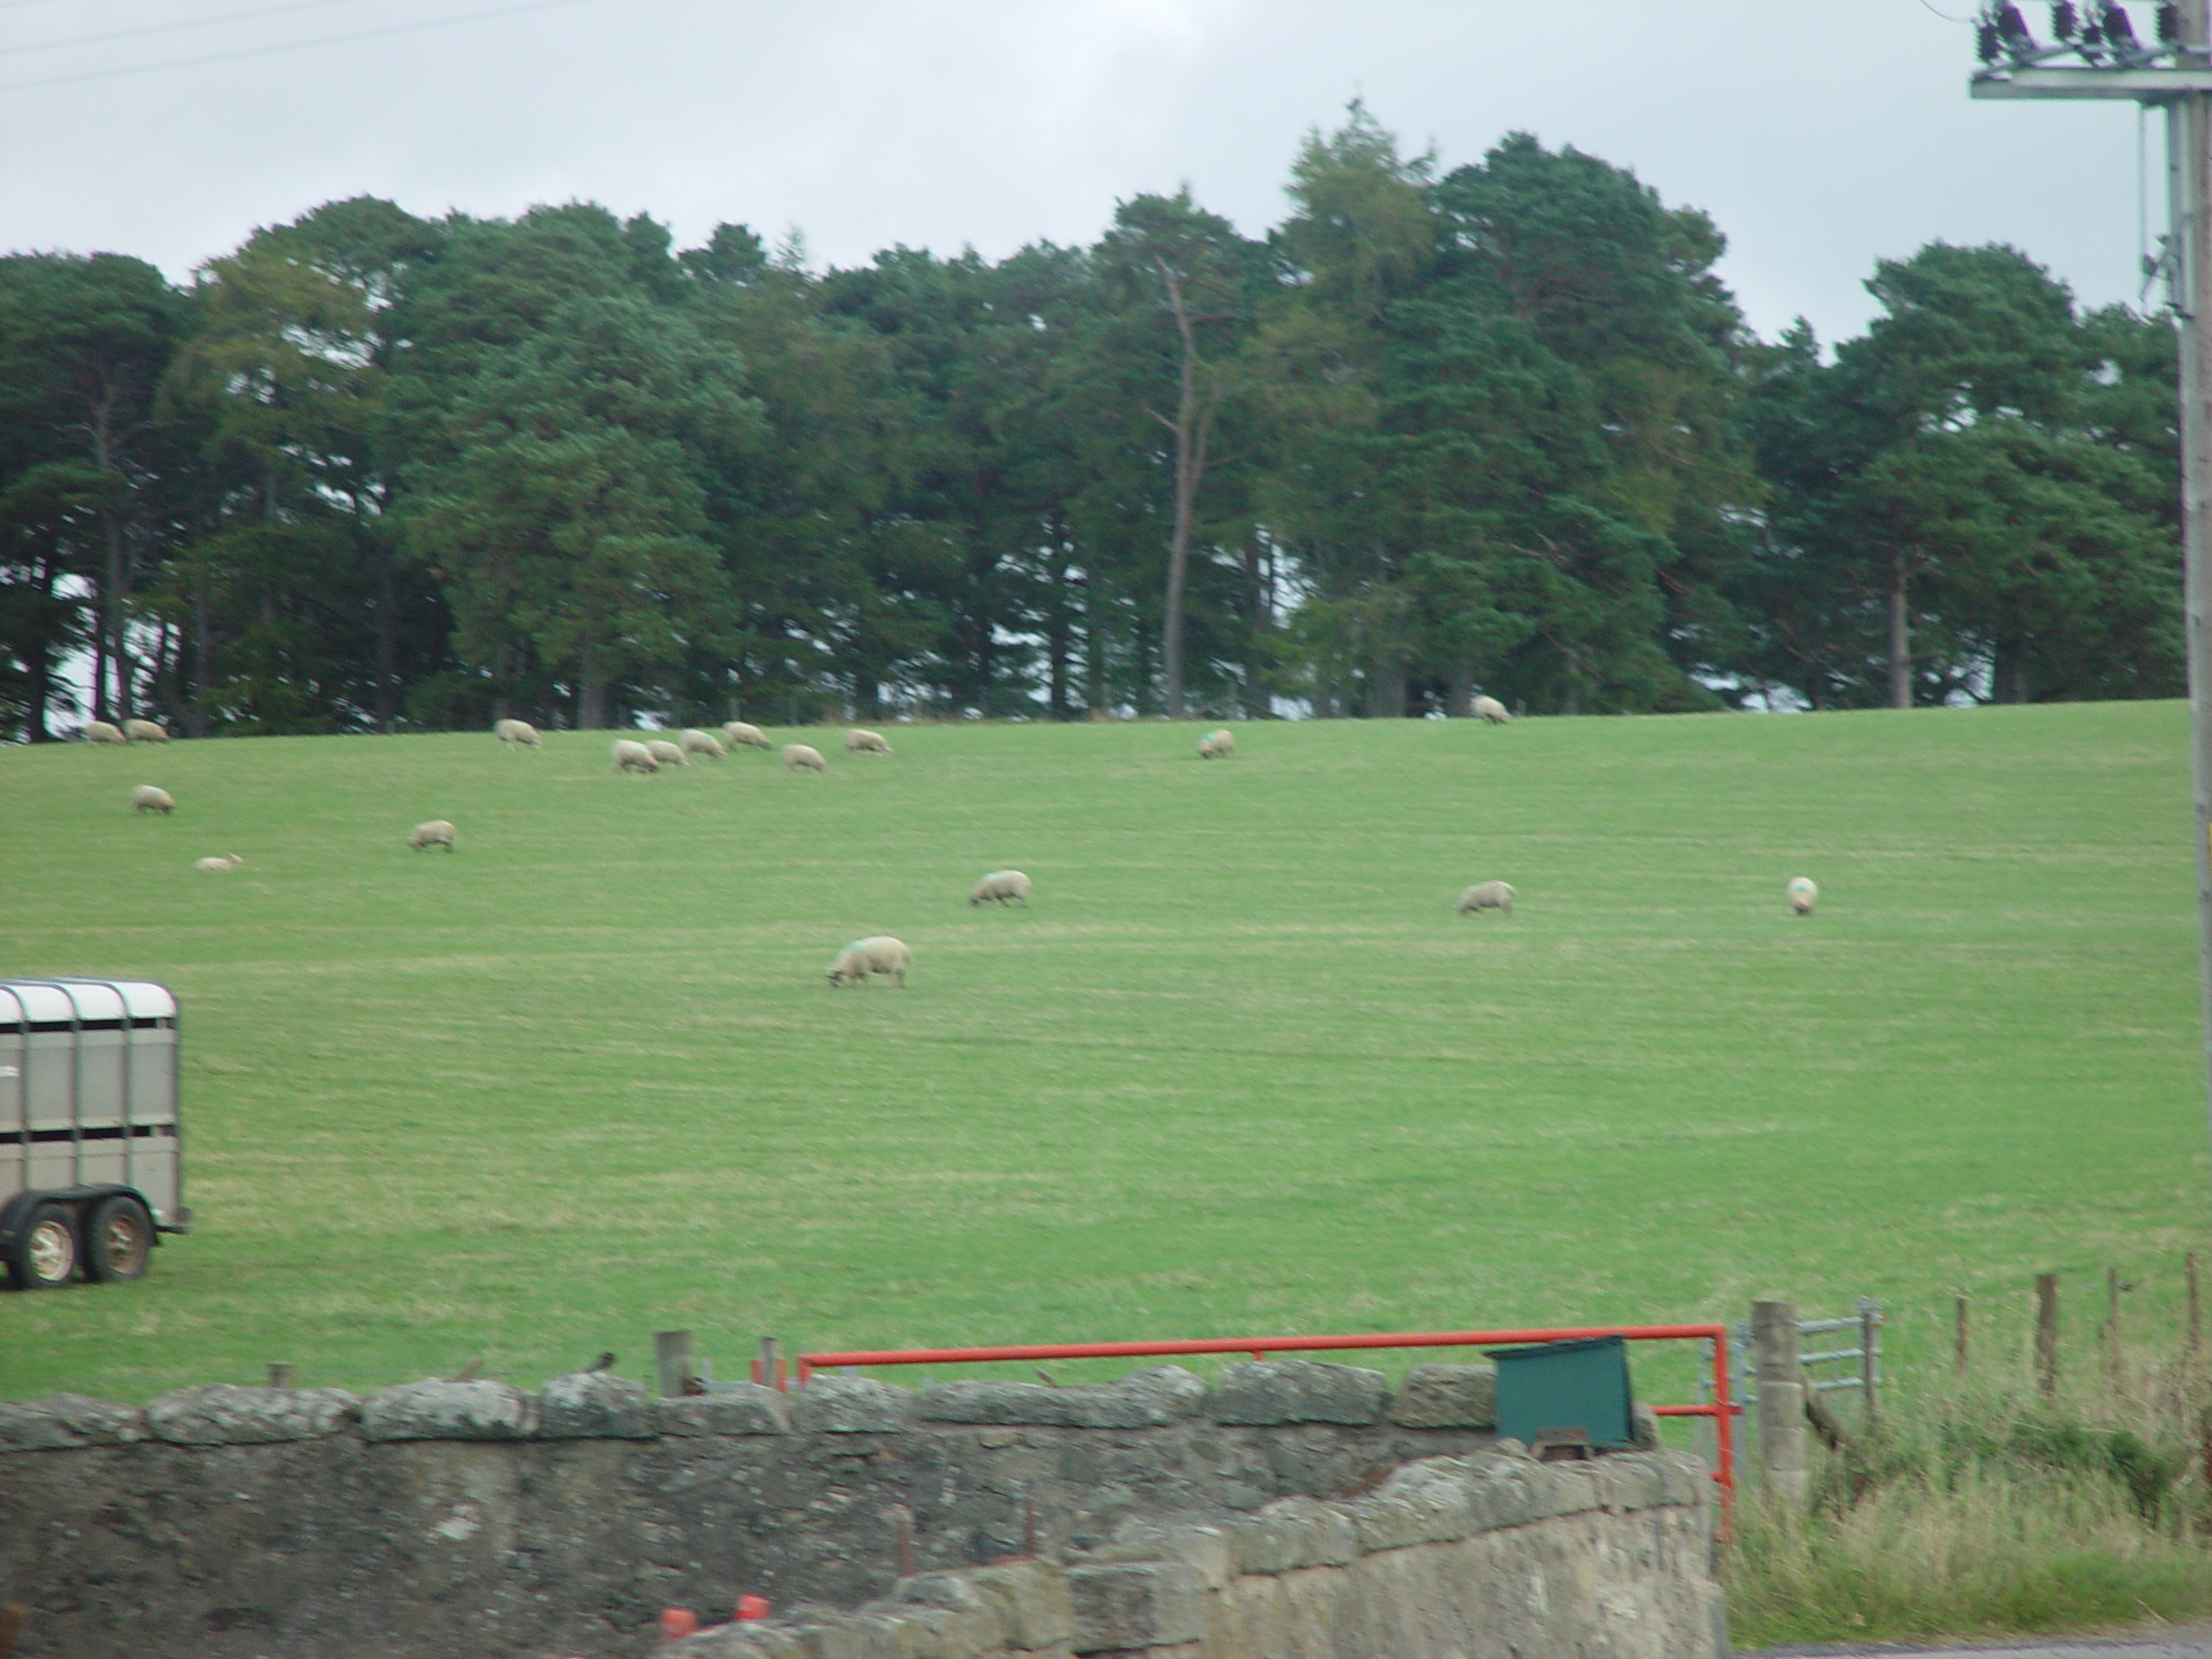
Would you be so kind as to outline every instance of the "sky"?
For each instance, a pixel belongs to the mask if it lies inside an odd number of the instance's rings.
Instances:
[[[1030,241],[1091,241],[1123,198],[1182,185],[1254,235],[1282,219],[1289,163],[1307,132],[1336,127],[1356,97],[1413,152],[1433,149],[1442,168],[1472,162],[1515,130],[1628,167],[1669,203],[1707,210],[1731,244],[1721,270],[1758,332],[1770,338],[1802,315],[1827,342],[1860,333],[1875,308],[1863,285],[1878,258],[1906,257],[1930,239],[2018,245],[2094,305],[2139,299],[2145,145],[2152,236],[2160,230],[2162,132],[2126,104],[1970,102],[1971,0],[823,0],[807,5],[697,0],[0,0],[0,250],[130,252],[181,278],[251,233],[334,199],[373,194],[422,215],[512,216],[535,203],[585,200],[665,221],[685,246],[732,220],[777,240],[797,231],[812,265],[853,265],[893,244],[1000,257]]]

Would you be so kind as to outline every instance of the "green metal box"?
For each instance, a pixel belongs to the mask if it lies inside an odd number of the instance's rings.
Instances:
[[[1533,1446],[1546,1431],[1580,1431],[1592,1448],[1624,1448],[1633,1442],[1630,1383],[1624,1338],[1611,1336],[1554,1342],[1538,1346],[1485,1351],[1497,1366],[1496,1396],[1498,1433]]]

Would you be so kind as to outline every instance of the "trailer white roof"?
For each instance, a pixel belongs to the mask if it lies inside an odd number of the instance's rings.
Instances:
[[[25,1023],[118,1022],[124,1019],[170,1018],[178,1012],[175,998],[166,987],[149,982],[60,978],[48,981],[0,979],[0,1027],[15,1027]]]

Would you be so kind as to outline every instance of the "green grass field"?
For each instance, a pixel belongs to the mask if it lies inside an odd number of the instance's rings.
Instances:
[[[67,1389],[130,1400],[296,1361],[302,1382],[365,1389],[466,1363],[529,1385],[613,1349],[646,1375],[653,1330],[690,1326],[729,1376],[761,1333],[809,1349],[1738,1317],[1762,1294],[1823,1309],[1884,1297],[1906,1357],[1961,1292],[2012,1316],[2036,1270],[2058,1268],[2081,1292],[2111,1263],[2142,1283],[2131,1319],[2170,1319],[2180,1253],[2203,1242],[2207,1182],[2182,707],[2141,704],[1834,715],[1247,726],[1232,760],[1198,762],[1193,728],[1156,724],[895,728],[893,757],[832,758],[828,776],[788,775],[759,753],[652,779],[613,775],[604,734],[551,734],[542,753],[505,753],[489,735],[237,741],[0,750],[0,972],[158,977],[182,999],[192,1235],[162,1250],[143,1283],[0,1297],[0,1398]],[[843,941],[880,931],[914,947],[911,988],[831,991],[822,972]],[[1028,912],[966,906],[976,875],[1010,864],[1036,878]],[[1454,917],[1457,889],[1490,877],[1519,887],[1516,916]],[[410,823],[454,819],[459,852],[410,854]],[[1802,872],[1822,886],[1818,915],[1792,918],[1782,884]],[[174,791],[171,819],[127,810],[137,782]],[[235,851],[250,861],[232,876],[195,874],[194,857]],[[1682,1398],[1688,1353],[1639,1384]]]

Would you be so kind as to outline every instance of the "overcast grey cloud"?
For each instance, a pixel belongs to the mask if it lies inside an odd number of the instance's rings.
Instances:
[[[2012,242],[2098,303],[2138,296],[2138,117],[2127,105],[1971,104],[1965,94],[1972,48],[1966,0],[829,0],[804,8],[687,0],[585,0],[466,22],[497,0],[0,0],[0,241],[6,248],[124,251],[181,276],[250,232],[335,197],[381,194],[420,214],[510,215],[535,202],[585,199],[666,220],[686,245],[729,219],[776,236],[798,228],[815,264],[855,264],[893,243],[999,257],[1031,240],[1090,241],[1122,197],[1189,181],[1200,200],[1255,233],[1281,219],[1288,162],[1306,130],[1333,125],[1355,95],[1414,150],[1432,145],[1446,167],[1472,160],[1516,128],[1631,168],[1669,201],[1709,210],[1732,243],[1724,271],[1763,334],[1805,314],[1828,340],[1859,330],[1872,308],[1861,285],[1877,257],[1904,256],[1929,239]],[[49,86],[26,84],[382,29],[411,32]]]

